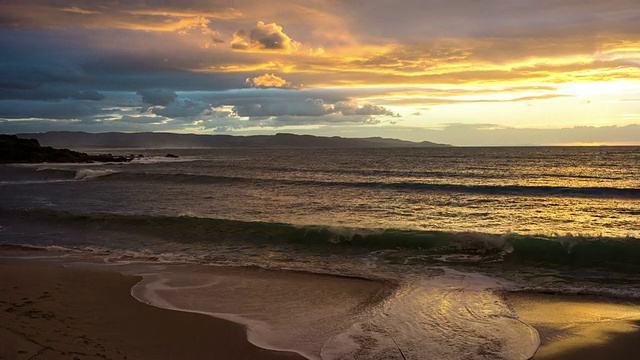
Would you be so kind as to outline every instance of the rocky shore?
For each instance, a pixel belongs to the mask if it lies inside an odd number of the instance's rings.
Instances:
[[[106,154],[92,155],[67,149],[58,149],[51,147],[42,147],[37,139],[23,139],[13,135],[0,135],[0,163],[82,163],[105,162],[128,162],[144,156],[132,154],[125,156],[117,156],[110,154]]]

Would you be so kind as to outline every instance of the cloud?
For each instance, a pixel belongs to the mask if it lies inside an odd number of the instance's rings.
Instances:
[[[395,114],[391,111],[381,106],[366,104],[360,106],[356,103],[352,101],[343,101],[337,102],[334,106],[334,112],[338,112],[344,115],[381,115],[394,116]]]
[[[248,121],[244,121],[234,117],[232,113],[228,111],[212,111],[202,118],[193,122],[192,125],[206,130],[211,129],[217,132],[227,132],[247,127],[248,125]]]
[[[232,20],[242,18],[242,14],[237,10],[227,7],[223,4],[216,4],[209,1],[199,4],[198,9],[184,9],[185,2],[177,2],[163,1],[163,7],[141,1],[128,1],[124,2],[107,0],[103,1],[66,0],[58,2],[53,2],[49,0],[30,0],[20,3],[0,1],[0,9],[3,15],[0,19],[0,25],[21,28],[60,28],[68,26],[91,28],[116,28],[146,31],[167,32],[189,32],[196,29],[203,34],[216,36],[216,31],[209,28],[210,19],[225,20]]]
[[[101,107],[96,103],[87,101],[71,100],[59,101],[55,102],[47,101],[9,100],[0,100],[0,118],[9,119],[27,119],[31,118],[50,119],[80,119],[89,117],[102,113]]]
[[[315,117],[293,116],[289,115],[273,117],[265,120],[260,120],[256,122],[261,127],[272,127],[303,126],[307,125],[322,126],[343,126],[346,124],[356,125],[357,124],[361,126],[368,125],[381,124],[380,120],[370,116],[354,115],[345,115],[334,113],[333,113]]]
[[[210,41],[204,43],[204,47],[209,47],[214,44],[224,43],[223,42],[220,32],[211,28],[211,20],[201,16],[197,16],[186,19],[181,19],[176,25],[176,30],[178,34],[185,36],[203,36]]]
[[[159,105],[163,106],[167,105],[172,102],[177,98],[177,94],[171,90],[163,89],[146,89],[138,92],[137,94],[141,96],[143,103],[153,105]]]
[[[239,116],[244,117],[261,117],[282,116],[286,115],[295,116],[321,116],[332,112],[332,107],[324,103],[323,99],[314,99],[308,98],[303,101],[264,101],[252,103],[237,105],[233,107],[233,111]]]
[[[242,30],[237,30],[233,35],[233,39],[231,42],[231,46],[233,49],[240,50],[245,50],[249,49],[250,46],[246,31]]]
[[[96,121],[64,120],[66,119],[52,120],[16,120],[4,121],[0,119],[0,132],[5,133],[21,133],[51,131],[76,131],[99,132],[124,131],[174,131],[178,130],[182,127],[170,123],[152,124],[129,122],[124,122],[116,120]]]
[[[234,33],[231,48],[238,50],[259,50],[278,51],[291,52],[299,49],[300,43],[292,40],[288,35],[283,32],[283,28],[274,23],[266,24],[262,21],[258,21],[254,28],[248,32],[244,30],[240,30]]]
[[[138,124],[155,124],[163,122],[165,119],[164,117],[154,116],[138,116],[124,115],[117,121],[125,123]]]
[[[346,101],[358,96],[360,92],[354,89],[305,89],[303,90],[279,88],[245,88],[223,91],[183,92],[184,96],[218,105],[228,105],[233,106],[237,105],[260,104],[267,102],[275,103],[278,102],[288,102],[295,103],[304,102],[308,99],[320,99],[327,104],[332,104],[339,101]]]
[[[151,109],[151,112],[158,115],[170,118],[178,118],[195,117],[203,114],[211,109],[211,104],[186,98],[180,98],[162,107],[156,107]]]
[[[58,100],[71,99],[78,100],[101,101],[105,99],[105,95],[95,90],[77,90],[67,86],[43,85],[45,86],[33,85],[36,87],[30,86],[23,86],[19,83],[5,83],[0,83],[0,99],[31,100]]]
[[[313,98],[280,100],[265,98],[237,104],[233,107],[233,111],[240,117],[272,117],[285,116],[308,117],[315,117],[332,114],[336,114],[346,116],[354,116],[369,117],[382,115],[391,116],[396,115],[385,107],[368,104],[360,105],[352,101],[339,101],[334,104],[328,104],[322,99]]]
[[[70,98],[74,99],[83,100],[100,101],[105,99],[105,95],[102,94],[97,91],[93,90],[86,90],[78,93],[78,95]]]
[[[280,77],[273,74],[264,74],[264,75],[252,78],[248,78],[244,81],[254,87],[268,88],[269,87],[277,87],[286,88],[291,87],[291,83]]]
[[[0,52],[8,56],[0,56],[0,101],[20,101],[25,110],[6,104],[1,108],[10,119],[41,114],[43,118],[68,116],[83,119],[83,123],[56,121],[56,126],[90,126],[111,129],[146,129],[192,131],[205,128],[262,128],[323,124],[337,133],[348,123],[365,129],[364,121],[387,123],[394,112],[408,115],[396,125],[432,126],[446,122],[495,122],[512,126],[596,124],[625,124],[637,120],[637,102],[621,100],[640,98],[640,32],[636,23],[640,13],[636,0],[597,1],[593,0],[539,1],[515,0],[508,4],[499,0],[403,1],[399,3],[382,0],[358,1],[196,0],[128,1],[44,0],[0,1]],[[422,116],[409,116],[422,108],[433,109]],[[125,115],[131,116],[130,123],[114,121]],[[158,124],[153,115],[163,120]]]

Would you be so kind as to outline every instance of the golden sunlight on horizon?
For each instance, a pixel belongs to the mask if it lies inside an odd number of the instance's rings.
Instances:
[[[633,143],[640,130],[640,39],[635,20],[640,10],[632,2],[621,0],[608,3],[570,1],[562,6],[551,1],[536,5],[525,0],[506,4],[492,0],[482,6],[468,0],[450,2],[405,0],[393,6],[387,2],[281,1],[235,1],[232,6],[218,0],[197,0],[187,6],[178,1],[115,3],[92,3],[68,0],[59,5],[43,0],[0,4],[0,38],[5,49],[16,56],[5,66],[7,89],[0,100],[0,126],[11,132],[59,130],[108,131],[163,131],[206,133],[319,132],[323,134],[382,135],[390,132],[401,138],[472,145],[459,124],[466,125],[466,131],[475,127],[511,128],[528,131],[536,144],[575,143]],[[486,144],[507,144],[499,131],[486,138]],[[428,129],[448,127],[458,132],[433,132]],[[596,138],[584,135],[583,127],[590,127]],[[539,129],[548,129],[549,139],[544,134],[532,135]],[[559,140],[552,133],[569,128]],[[46,52],[49,62],[42,62],[41,54]]]

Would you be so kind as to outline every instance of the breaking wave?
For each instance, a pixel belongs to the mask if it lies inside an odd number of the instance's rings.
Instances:
[[[87,169],[83,168],[75,171],[74,180],[84,180],[91,179],[114,174],[119,172],[109,169]]]
[[[91,229],[113,230],[140,234],[177,243],[193,244],[224,243],[259,245],[290,245],[306,251],[323,253],[342,252],[361,254],[387,250],[398,250],[395,261],[405,264],[418,261],[428,263],[490,263],[525,264],[543,267],[561,267],[599,269],[629,272],[640,270],[640,239],[629,237],[595,237],[566,235],[562,236],[507,234],[496,234],[472,232],[426,231],[394,229],[365,229],[324,226],[300,226],[282,223],[256,222],[183,216],[172,217],[164,216],[106,214],[99,213],[82,214],[45,210],[26,210],[22,211],[11,211],[10,215],[81,226]]]

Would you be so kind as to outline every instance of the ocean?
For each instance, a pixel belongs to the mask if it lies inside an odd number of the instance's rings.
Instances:
[[[265,348],[295,351],[311,359],[528,359],[534,354],[540,342],[536,330],[521,321],[501,294],[506,291],[528,291],[640,298],[640,147],[526,147],[520,148],[257,149],[248,148],[108,150],[115,154],[143,153],[145,158],[124,164],[32,164],[0,166],[0,245],[5,248],[46,249],[36,256],[97,263],[145,277],[131,292],[138,299],[160,307],[211,314],[247,325],[250,341]],[[286,272],[300,276],[306,273],[379,282],[383,289],[366,298],[300,280],[293,285],[272,274]],[[241,269],[262,269],[258,275],[246,275]],[[207,268],[226,268],[230,273],[210,273]],[[169,151],[180,158],[164,157]]]

